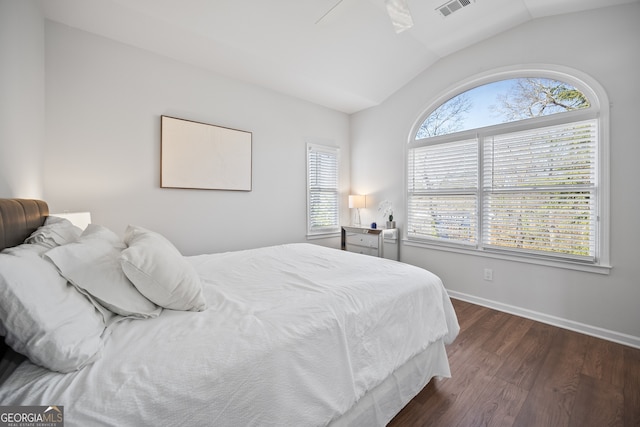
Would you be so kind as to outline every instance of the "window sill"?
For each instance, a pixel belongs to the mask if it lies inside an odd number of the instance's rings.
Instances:
[[[340,231],[334,231],[330,232],[313,234],[307,234],[306,237],[307,240],[325,239],[326,238],[340,237],[341,234]]]
[[[608,275],[613,267],[611,265],[597,264],[589,264],[564,260],[556,260],[531,256],[524,256],[486,251],[473,248],[453,247],[453,246],[434,243],[419,242],[414,240],[409,240],[405,238],[402,245],[458,253],[475,256],[539,265],[593,273]]]

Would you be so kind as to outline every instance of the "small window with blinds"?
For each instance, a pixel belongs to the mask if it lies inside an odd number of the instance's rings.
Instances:
[[[339,148],[307,143],[307,235],[314,235],[338,232],[340,230],[339,223]]]
[[[556,79],[527,77],[497,81],[468,90],[433,108],[416,129],[407,151],[407,240],[416,242],[442,244],[469,250],[564,261],[597,264],[602,247],[600,220],[603,196],[599,178],[600,146],[599,113],[594,106],[598,104],[589,90],[589,96],[571,84]]]

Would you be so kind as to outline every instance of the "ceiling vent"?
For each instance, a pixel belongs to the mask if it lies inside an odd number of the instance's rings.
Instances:
[[[459,10],[465,7],[470,5],[473,0],[452,0],[437,8],[436,10],[440,12],[444,17],[446,17]]]

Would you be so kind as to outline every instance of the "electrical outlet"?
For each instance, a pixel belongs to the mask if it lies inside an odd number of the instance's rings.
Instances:
[[[492,281],[493,279],[493,270],[489,268],[485,268],[484,271],[484,280],[488,281]]]

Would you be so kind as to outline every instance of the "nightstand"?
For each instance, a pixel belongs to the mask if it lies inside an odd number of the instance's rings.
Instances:
[[[349,226],[342,226],[341,235],[341,249],[352,252],[374,256],[395,260],[398,260],[398,228],[388,229],[374,229],[365,227]]]

